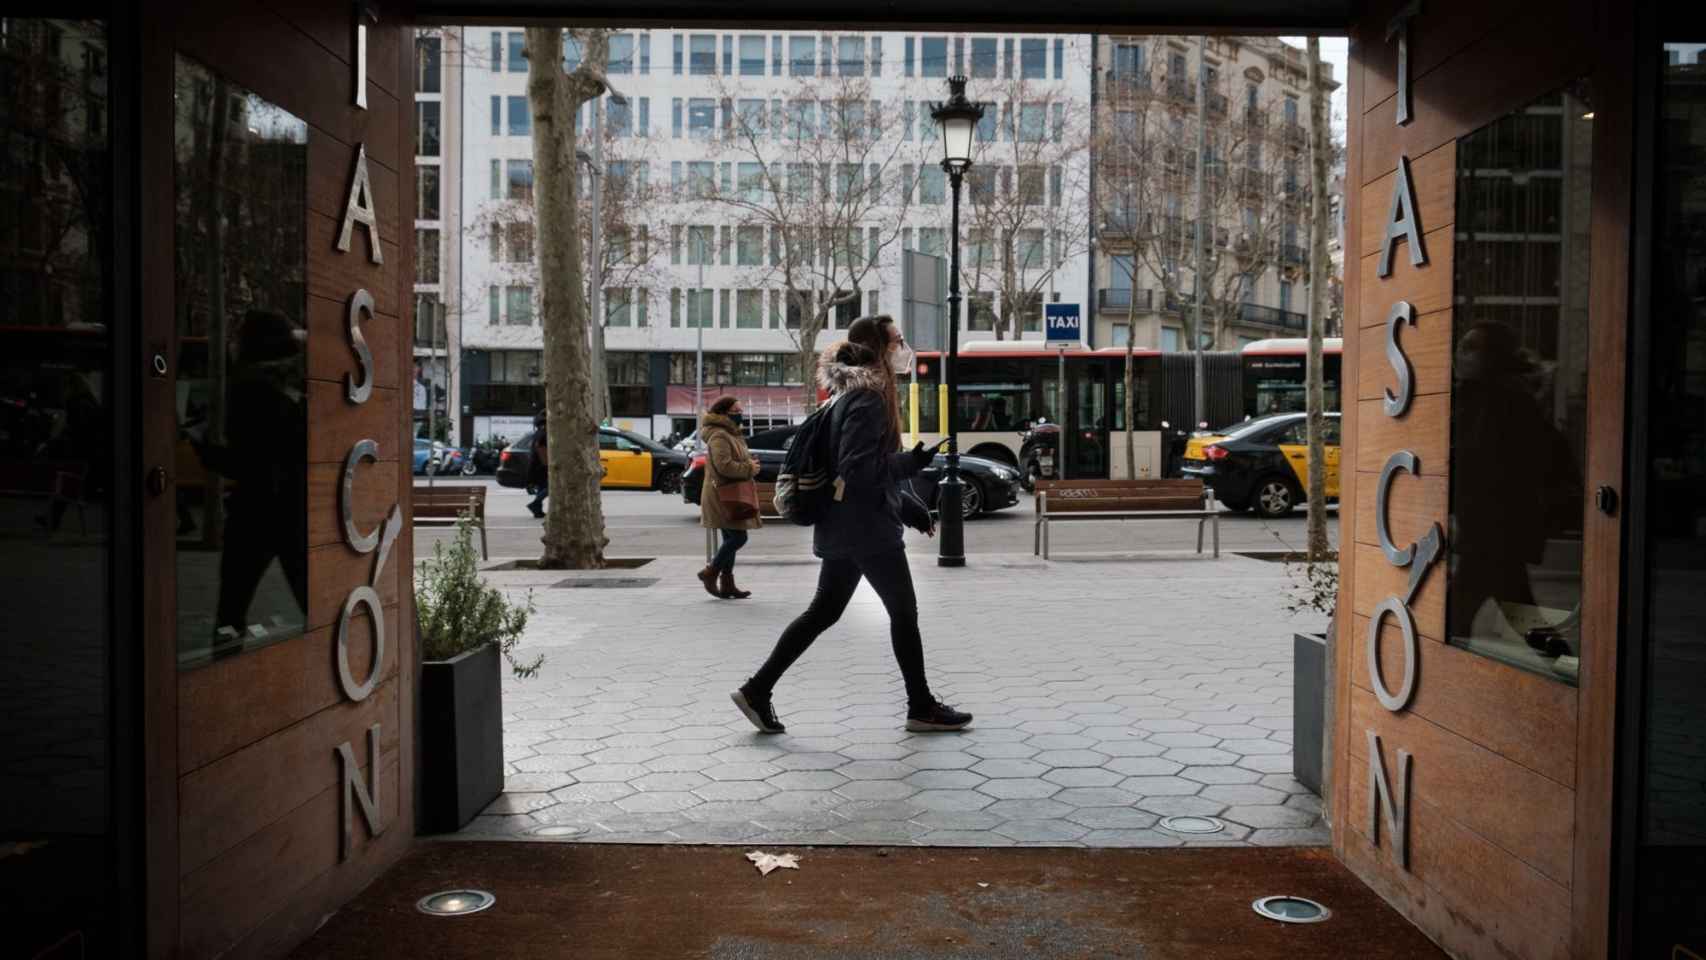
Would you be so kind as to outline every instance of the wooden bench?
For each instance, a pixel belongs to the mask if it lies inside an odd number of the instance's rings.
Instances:
[[[1197,553],[1203,552],[1204,524],[1213,525],[1213,557],[1219,557],[1219,507],[1212,490],[1194,479],[1137,479],[1133,480],[1086,480],[1078,481],[1040,480],[1036,483],[1034,553],[1048,560],[1050,551],[1049,526],[1051,522],[1082,520],[1148,520],[1193,519],[1198,520]]]
[[[469,514],[480,533],[482,559],[488,559],[485,506],[487,487],[483,485],[453,484],[435,484],[430,486],[417,484],[413,489],[413,525],[417,527],[454,526],[462,514]]]

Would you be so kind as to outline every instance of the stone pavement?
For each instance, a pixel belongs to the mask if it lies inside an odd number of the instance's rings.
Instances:
[[[930,679],[939,697],[977,715],[971,729],[958,734],[906,734],[903,691],[889,648],[886,614],[869,586],[862,586],[842,620],[802,658],[774,693],[787,735],[759,736],[727,696],[759,664],[782,627],[804,607],[815,584],[816,564],[807,558],[743,562],[738,571],[750,601],[715,601],[701,590],[690,558],[661,558],[637,569],[592,572],[493,572],[491,581],[508,590],[531,588],[538,608],[522,650],[547,655],[539,678],[504,681],[507,793],[458,836],[526,839],[543,826],[568,825],[573,840],[676,843],[1146,846],[1192,844],[1319,844],[1328,841],[1316,797],[1291,778],[1291,632],[1322,624],[1285,614],[1289,582],[1284,565],[1228,555],[1217,561],[1172,553],[1119,561],[1040,561],[1027,556],[974,557],[964,570],[939,569],[928,541],[911,544]],[[1192,836],[1167,832],[1157,820],[1182,813],[1219,816],[1228,823],[1221,833]]]

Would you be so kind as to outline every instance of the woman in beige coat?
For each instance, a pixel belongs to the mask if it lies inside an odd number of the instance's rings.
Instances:
[[[714,401],[700,421],[700,437],[706,447],[705,483],[700,498],[702,527],[721,531],[722,543],[711,563],[699,572],[698,577],[709,594],[724,599],[746,599],[751,593],[737,588],[732,573],[736,554],[749,540],[746,531],[762,527],[758,516],[742,520],[729,518],[717,493],[719,484],[755,479],[759,471],[759,461],[752,457],[743,435],[744,418],[738,397],[724,396]]]

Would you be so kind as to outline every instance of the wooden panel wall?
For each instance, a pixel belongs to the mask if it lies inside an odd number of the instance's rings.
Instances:
[[[358,439],[378,440],[380,460],[357,468],[354,516],[363,529],[375,528],[394,504],[410,515],[409,434],[406,400],[413,244],[405,232],[413,190],[412,32],[394,16],[368,30],[367,110],[353,106],[355,43],[351,4],[337,0],[187,3],[158,14],[144,65],[144,151],[156,215],[144,218],[145,250],[167,251],[145,275],[147,341],[169,345],[175,328],[172,317],[171,92],[174,54],[181,52],[304,119],[308,125],[308,497],[309,623],[304,636],[181,674],[175,666],[176,631],[169,576],[150,601],[150,861],[154,900],[148,905],[152,956],[280,956],[401,855],[413,837],[413,731],[416,659],[409,599],[412,537],[405,524],[378,587],[384,606],[384,662],[372,665],[371,619],[360,614],[351,627],[351,667],[357,678],[377,668],[382,680],[367,699],[352,703],[339,688],[334,667],[335,623],[346,596],[371,577],[375,554],[360,555],[344,544],[337,503],[343,458]],[[370,765],[366,729],[381,724],[377,782],[386,830],[375,840],[356,813],[353,851],[342,862],[339,743],[351,744],[366,783]],[[365,230],[357,227],[350,252],[334,249],[359,147],[365,147],[385,263],[370,263]],[[348,299],[363,287],[374,296],[375,312],[362,326],[374,356],[373,396],[359,407],[345,400],[343,377],[358,370],[344,331]],[[147,522],[167,531],[151,560],[159,570],[172,570],[170,497]],[[145,432],[151,440],[172,426],[170,409],[157,397],[145,401]]]
[[[1594,353],[1589,406],[1614,411],[1590,426],[1590,447],[1616,447],[1621,434],[1622,343],[1627,253],[1627,164],[1615,159],[1629,150],[1628,129],[1604,119],[1629,107],[1608,96],[1624,56],[1607,54],[1596,29],[1626,16],[1595,0],[1482,2],[1430,0],[1410,26],[1411,123],[1396,126],[1397,47],[1385,37],[1399,0],[1375,0],[1352,32],[1348,73],[1347,304],[1345,370],[1354,380],[1344,439],[1353,451],[1344,484],[1342,571],[1336,685],[1335,850],[1354,871],[1456,957],[1551,958],[1604,956],[1608,873],[1591,865],[1609,847],[1610,781],[1592,769],[1608,756],[1616,680],[1608,666],[1616,645],[1617,569],[1615,521],[1588,520],[1584,609],[1605,614],[1586,630],[1581,691],[1445,644],[1447,565],[1441,558],[1410,605],[1420,634],[1416,694],[1404,711],[1388,712],[1373,695],[1365,643],[1371,613],[1390,594],[1404,595],[1409,571],[1392,567],[1380,551],[1375,528],[1376,486],[1384,459],[1400,449],[1417,453],[1421,475],[1399,475],[1392,486],[1388,514],[1395,543],[1412,543],[1435,522],[1448,530],[1455,140],[1567,82],[1591,74],[1597,88],[1593,302]],[[1397,786],[1397,750],[1412,753],[1407,870],[1397,863],[1384,819],[1377,842],[1369,829],[1368,730],[1378,733],[1390,782]],[[1405,244],[1396,246],[1391,276],[1378,277],[1379,253],[1399,158],[1407,156],[1429,263],[1412,268]],[[1418,322],[1399,334],[1414,371],[1416,396],[1404,417],[1388,418],[1381,409],[1382,390],[1396,385],[1384,351],[1388,311],[1400,299],[1414,304]],[[1396,624],[1387,619],[1377,655],[1389,688],[1402,676],[1402,641]],[[1588,486],[1617,480],[1622,464],[1603,452],[1590,456]]]

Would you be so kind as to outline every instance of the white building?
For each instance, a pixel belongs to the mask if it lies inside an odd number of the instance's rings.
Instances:
[[[864,153],[886,194],[857,225],[879,252],[873,269],[856,284],[864,296],[835,310],[817,345],[823,346],[860,313],[902,313],[900,251],[909,246],[945,256],[947,212],[928,102],[946,99],[948,75],[969,75],[968,97],[991,103],[984,125],[991,179],[979,185],[1005,196],[1048,182],[1049,229],[1019,229],[1022,247],[1034,232],[1043,243],[1022,255],[1013,289],[1026,288],[1024,338],[1040,336],[1041,299],[1090,303],[1089,201],[1071,186],[1088,183],[1088,150],[1062,151],[1062,168],[1032,178],[1025,167],[994,177],[1005,144],[1063,141],[1072,134],[1074,116],[1089,117],[1091,36],[780,32],[706,32],[639,28],[612,36],[609,81],[623,99],[599,101],[607,128],[606,183],[644,184],[655,197],[633,221],[640,236],[628,238],[650,256],[607,277],[606,342],[616,423],[659,438],[689,426],[695,413],[695,348],[703,332],[705,400],[729,391],[742,396],[750,420],[797,419],[803,411],[799,350],[775,260],[783,232],[725,202],[693,198],[719,182],[724,198],[772,161],[782,170],[800,127],[819,124],[811,88],[822,88],[822,125],[829,127],[830,91],[856,86],[870,98],[858,111],[876,136]],[[449,327],[437,340],[458,361],[451,370],[452,429],[464,443],[496,432],[513,438],[543,399],[530,218],[532,146],[523,30],[467,27],[443,30],[443,93],[420,93],[422,103],[439,102],[444,135],[439,157],[422,156],[418,166],[442,173],[441,218],[417,220],[422,247],[441,242],[436,280],[416,289],[445,303]],[[991,310],[1006,312],[999,292],[969,290],[962,325],[966,339],[995,338]],[[741,138],[743,120],[766,123],[771,147]],[[1040,250],[1065,257],[1051,274],[1042,264]],[[581,130],[593,128],[590,104]]]

